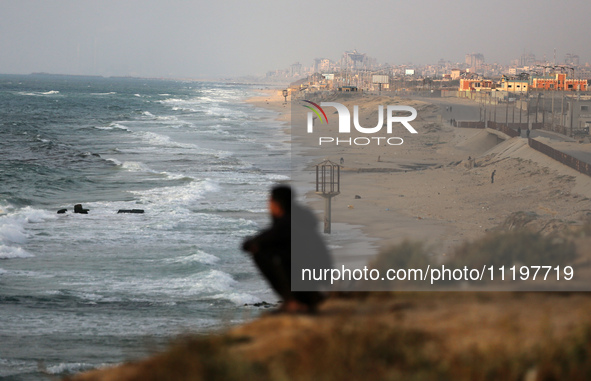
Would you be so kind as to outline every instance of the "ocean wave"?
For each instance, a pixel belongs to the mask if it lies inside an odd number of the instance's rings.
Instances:
[[[193,181],[187,185],[181,186],[162,187],[144,191],[136,191],[132,192],[140,197],[145,202],[159,205],[168,209],[177,207],[183,209],[192,206],[194,202],[203,198],[206,193],[219,191],[219,184],[209,179],[206,179],[201,181]]]
[[[23,258],[34,256],[18,246],[25,244],[28,238],[25,229],[25,225],[33,223],[38,223],[57,218],[53,215],[46,211],[34,209],[30,207],[8,213],[0,216],[0,259]]]
[[[171,180],[182,180],[191,181],[195,179],[182,173],[172,173],[164,171],[157,171],[152,169],[147,165],[143,162],[129,161],[122,162],[116,159],[112,158],[108,158],[105,160],[112,163],[116,166],[124,170],[131,172],[139,172],[148,173],[161,176],[166,177]]]
[[[212,296],[213,299],[217,299],[228,300],[238,306],[242,306],[245,304],[251,304],[263,302],[260,298],[250,294],[244,293],[237,293],[231,292],[233,293],[225,293]]]
[[[118,129],[130,132],[132,132],[127,126],[114,122],[106,126],[92,126],[96,129],[103,130],[113,130]]]
[[[206,293],[213,292],[221,292],[231,290],[238,282],[232,278],[233,277],[229,274],[219,270],[209,270],[205,275],[201,274],[198,274],[198,279],[192,284],[192,288],[197,291]]]
[[[59,91],[55,90],[49,90],[51,91],[41,92],[26,92],[24,91],[16,92],[17,94],[27,96],[38,96],[55,95],[60,93]]]
[[[120,164],[122,168],[132,172],[141,172],[158,173],[147,166],[147,165],[141,162],[127,161]]]
[[[197,253],[186,256],[171,258],[167,258],[163,261],[170,263],[174,263],[189,264],[195,262],[211,265],[215,264],[215,263],[219,262],[220,258],[202,251],[198,249]]]
[[[165,147],[170,148],[198,149],[200,148],[196,144],[175,142],[169,137],[165,135],[154,133],[155,132],[144,131],[142,134],[145,140],[149,143],[153,145]]]
[[[60,363],[60,364],[48,366],[45,370],[48,374],[55,375],[67,374],[76,373],[93,369],[97,368],[97,366],[92,364],[84,363]],[[100,366],[107,366],[107,364],[104,364]]]
[[[122,166],[122,162],[119,161],[119,160],[112,158],[107,158],[106,160],[113,163],[116,166]]]
[[[286,175],[277,174],[267,173],[269,174],[265,174],[265,177],[270,180],[275,181],[289,181],[290,179],[290,177]]]
[[[0,260],[4,259],[25,258],[34,257],[34,256],[23,249],[19,247],[3,245],[0,244]]]

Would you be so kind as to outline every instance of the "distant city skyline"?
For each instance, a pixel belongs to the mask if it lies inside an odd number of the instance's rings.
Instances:
[[[534,53],[537,58],[552,61],[555,48],[560,62],[567,53],[578,55],[581,63],[591,62],[591,52],[584,42],[591,31],[588,16],[591,12],[591,3],[571,0],[541,4],[534,0],[512,1],[504,0],[475,2],[466,0],[444,3],[432,0],[419,0],[411,2],[388,2],[369,0],[362,4],[349,0],[281,2],[227,0],[218,2],[141,0],[95,2],[84,0],[23,0],[0,2],[0,73],[21,73],[42,72],[72,74],[191,78],[232,77],[253,74],[262,75],[269,70],[286,67],[298,61],[305,65],[320,57],[337,59],[343,51],[356,49],[384,64],[433,64],[442,59],[453,62],[463,62],[466,53],[483,53],[486,63],[507,64],[520,57],[524,50]]]

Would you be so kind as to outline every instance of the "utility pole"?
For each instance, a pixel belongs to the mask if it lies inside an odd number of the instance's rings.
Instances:
[[[495,124],[497,120],[497,106],[498,100],[496,96],[496,93],[495,95],[494,112],[494,120]],[[492,96],[492,91],[491,94]]]
[[[553,90],[552,90],[552,119],[551,123],[552,127],[552,130],[554,130],[555,120],[554,100],[555,91]]]
[[[566,124],[564,118],[564,91],[562,91],[562,95],[561,112],[561,121],[560,119],[561,126],[565,127]]]
[[[572,138],[573,134],[573,128],[574,110],[574,96],[571,95],[571,101],[569,105],[570,111],[570,135]]]
[[[522,94],[520,94],[520,105],[519,122],[521,126],[522,120],[522,115],[523,103]]]
[[[509,96],[507,92],[506,107],[506,114],[505,123],[508,128],[508,116],[509,100]]]

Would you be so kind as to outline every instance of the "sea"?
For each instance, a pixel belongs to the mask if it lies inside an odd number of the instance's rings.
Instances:
[[[252,304],[278,301],[248,258],[240,249],[241,240],[267,224],[267,199],[270,186],[289,179],[290,146],[274,111],[257,108],[245,102],[247,98],[261,94],[261,85],[126,78],[37,75],[0,75],[0,380],[47,380],[81,371],[137,359],[160,349],[177,336],[188,333],[205,333],[254,318],[263,310]],[[73,214],[74,204],[82,204],[89,214]],[[122,209],[141,209],[145,213],[116,213]]]

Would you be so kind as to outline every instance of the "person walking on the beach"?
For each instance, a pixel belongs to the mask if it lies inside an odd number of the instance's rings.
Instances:
[[[494,183],[494,178],[496,171],[497,170],[493,170],[493,171],[491,175],[491,183]]]
[[[332,269],[332,264],[328,251],[316,228],[317,222],[313,214],[308,210],[294,202],[291,187],[280,185],[272,189],[269,205],[269,209],[272,219],[272,225],[253,237],[249,237],[243,242],[242,249],[252,254],[255,264],[271,286],[283,299],[283,304],[279,311],[291,313],[306,312],[313,312],[324,297],[318,290],[318,281],[313,284],[305,283],[303,288],[314,291],[291,291],[292,285],[292,277],[297,283],[302,275],[302,269]],[[296,256],[292,259],[292,245]]]

